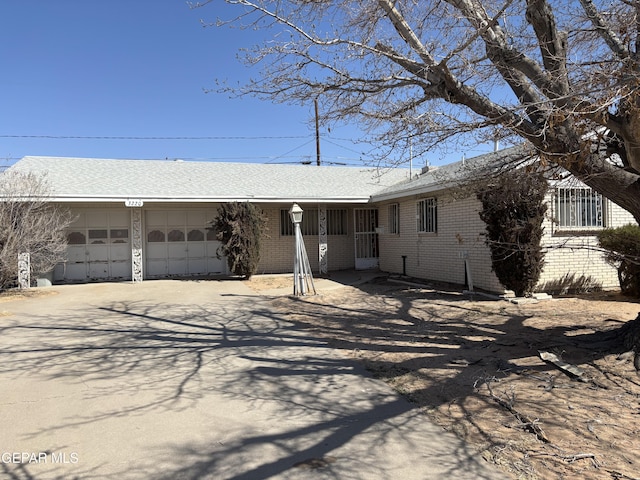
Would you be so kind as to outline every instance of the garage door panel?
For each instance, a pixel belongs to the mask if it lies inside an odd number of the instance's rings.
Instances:
[[[223,259],[218,259],[214,257],[207,257],[207,267],[208,273],[225,274],[226,272],[226,261]]]
[[[172,275],[187,275],[187,264],[186,259],[179,259],[169,258],[168,262],[169,274]]]
[[[87,264],[83,263],[67,263],[63,270],[64,276],[58,279],[60,280],[77,281],[85,281],[87,278]]]
[[[109,212],[102,210],[98,210],[87,213],[85,222],[87,227],[103,227],[108,225],[108,218]]]
[[[83,212],[78,212],[80,213],[76,213],[76,216],[73,222],[70,226],[71,228],[78,227],[85,227],[86,225],[85,213]]]
[[[127,227],[130,221],[129,217],[129,213],[126,209],[121,211],[114,211],[110,212],[109,218],[109,222],[112,227],[116,227],[120,226],[123,227]]]
[[[145,212],[145,217],[147,225],[152,226],[164,226],[166,223],[166,212],[162,211],[155,211],[151,210]]]
[[[186,243],[179,242],[181,243],[168,243],[167,246],[168,255],[170,259],[183,259],[187,257],[187,247]]]
[[[147,246],[147,259],[166,259],[168,255],[167,245],[163,243],[149,243]]]
[[[130,254],[130,248],[128,244],[112,244],[110,247],[110,259],[115,262],[120,262],[129,260]]]
[[[131,269],[129,263],[125,261],[110,262],[110,277],[118,279],[123,278],[128,278],[131,273]]]
[[[155,276],[166,276],[168,273],[168,267],[166,259],[151,259],[147,260],[146,271],[147,275],[152,277]]]
[[[109,265],[107,261],[103,262],[89,262],[89,277],[91,280],[108,279],[109,277]]]
[[[206,255],[206,248],[203,242],[190,242],[188,245],[188,255],[190,258],[193,257],[205,257]]]
[[[221,273],[225,271],[224,262],[216,258],[216,251],[220,243],[216,241],[207,241],[207,227],[215,215],[215,211],[211,209],[181,209],[177,210],[153,211],[145,212],[146,238],[146,249],[145,256],[147,264],[145,272],[149,277],[165,275],[171,276],[196,275],[204,275],[210,273]],[[166,271],[162,269],[160,259],[165,260]]]
[[[72,263],[80,262],[84,263],[86,258],[86,249],[85,244],[81,246],[67,246],[67,262]]]
[[[189,258],[188,263],[188,270],[189,274],[202,275],[207,273],[207,258],[201,258],[195,259]]]
[[[89,262],[103,261],[106,262],[109,260],[109,245],[87,245],[88,258]]]
[[[176,211],[167,211],[167,225],[177,226],[175,225],[184,226],[185,224],[185,216],[186,212],[181,210]]]
[[[65,263],[56,268],[54,272],[54,278],[58,281],[80,281],[118,279],[127,279],[131,277],[130,213],[129,209],[121,208],[86,208],[73,211],[77,216],[72,226],[67,230],[68,236],[67,258]]]
[[[213,218],[208,218],[208,212],[192,210],[187,212],[187,225],[194,226],[200,226],[205,225],[209,222],[213,220]]]

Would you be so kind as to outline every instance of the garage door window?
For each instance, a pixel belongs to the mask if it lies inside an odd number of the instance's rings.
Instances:
[[[89,244],[103,244],[107,243],[108,237],[108,230],[104,229],[92,229],[88,231],[89,235]]]
[[[109,234],[110,236],[111,243],[128,243],[128,229],[124,228],[126,229],[111,229]]]
[[[149,243],[160,242],[165,242],[165,235],[164,231],[158,230],[157,229],[149,232],[147,236],[147,239]]]
[[[70,245],[82,245],[91,244],[95,245],[111,243],[129,243],[129,230],[126,228],[121,228],[119,229],[90,229],[87,231],[78,231],[78,230],[69,232],[67,236],[67,243]]]
[[[193,229],[188,232],[187,239],[189,241],[204,241],[205,237],[204,232],[201,230],[197,229]]]
[[[82,245],[86,244],[86,237],[84,233],[83,232],[73,231],[75,232],[70,232],[67,237],[67,243],[70,245]]]
[[[181,230],[174,229],[169,232],[167,238],[169,243],[170,242],[181,242],[185,241],[185,236],[183,231]]]

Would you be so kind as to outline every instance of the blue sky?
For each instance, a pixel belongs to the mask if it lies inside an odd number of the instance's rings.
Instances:
[[[69,156],[111,158],[175,158],[220,161],[253,161],[263,163],[293,163],[308,160],[315,162],[316,151],[313,125],[313,105],[299,106],[281,105],[252,98],[229,98],[227,94],[205,93],[205,89],[215,89],[217,79],[240,84],[256,73],[243,65],[236,58],[239,49],[260,41],[269,32],[253,32],[202,26],[200,20],[215,22],[217,15],[230,16],[218,9],[229,7],[218,1],[200,9],[190,9],[185,0],[1,0],[0,5],[0,59],[3,73],[0,77],[0,164],[9,164],[26,155]],[[370,147],[356,142],[363,136],[354,126],[332,126],[331,133],[321,127],[321,154],[324,163],[362,164]],[[158,139],[66,138],[61,137],[191,137],[187,139]],[[193,137],[215,137],[200,140]]]

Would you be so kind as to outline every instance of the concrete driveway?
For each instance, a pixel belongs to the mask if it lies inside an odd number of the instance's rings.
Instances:
[[[505,478],[455,438],[429,422],[427,418],[383,384],[328,345],[272,314],[269,297],[258,295],[239,281],[166,281],[131,284],[99,284],[51,287],[52,294],[0,303],[0,478],[23,479],[272,479],[492,479]]]

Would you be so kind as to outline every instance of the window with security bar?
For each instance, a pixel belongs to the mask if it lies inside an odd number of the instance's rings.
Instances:
[[[347,209],[327,209],[326,216],[327,235],[347,235],[348,230],[347,223]],[[304,209],[302,221],[300,226],[301,232],[304,236],[319,235],[319,230],[318,209]],[[281,209],[280,214],[280,230],[281,236],[294,236],[294,227],[290,219],[289,211],[285,209]]]
[[[605,225],[604,212],[604,200],[602,195],[589,188],[557,188],[555,192],[554,210],[554,215],[558,223],[559,227],[573,229],[584,229],[603,228]]]
[[[420,233],[437,233],[437,200],[434,198],[427,198],[417,202],[417,231]]]
[[[390,234],[399,234],[399,204],[395,203],[388,206],[388,228]]]

